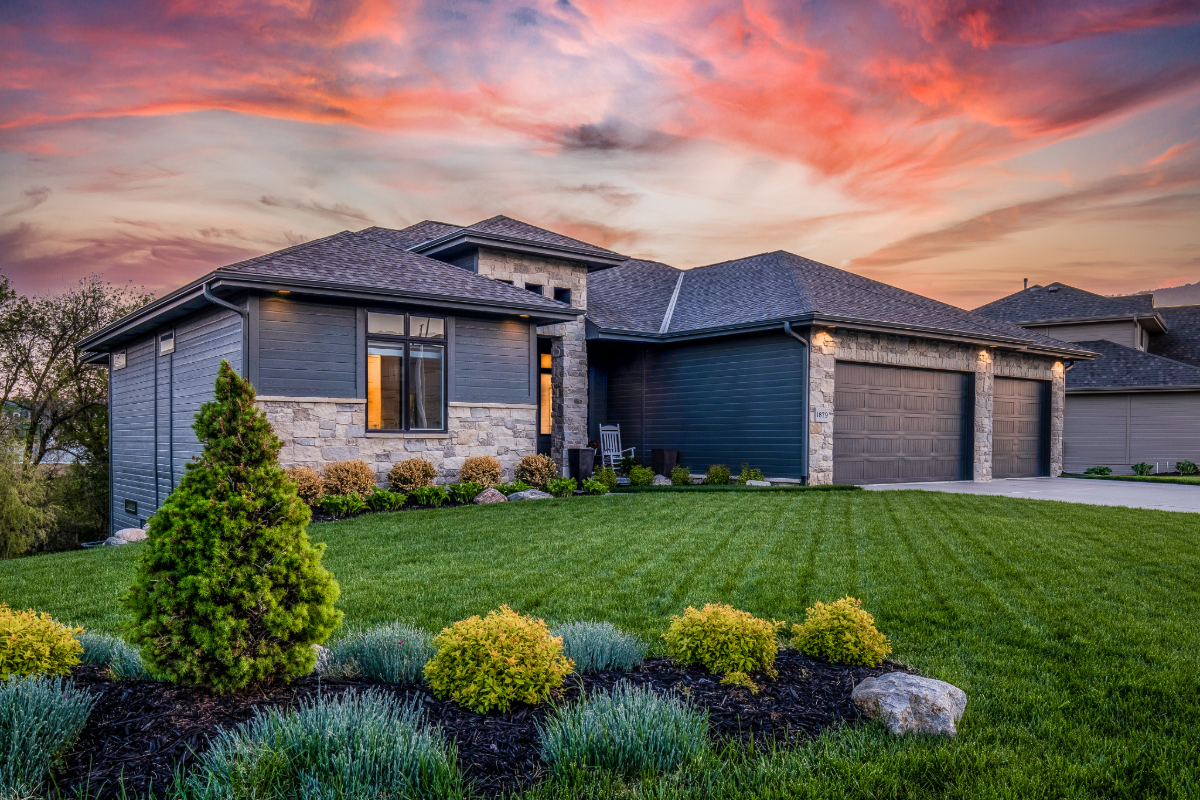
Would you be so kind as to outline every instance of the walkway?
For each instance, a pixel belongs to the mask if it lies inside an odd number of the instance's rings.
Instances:
[[[1028,478],[1024,479],[999,479],[988,482],[933,482],[866,485],[864,489],[880,491],[893,490],[916,490],[991,495],[1000,495],[1030,499],[1053,500],[1099,505],[1121,506],[1169,511],[1200,513],[1200,486],[1062,478]]]

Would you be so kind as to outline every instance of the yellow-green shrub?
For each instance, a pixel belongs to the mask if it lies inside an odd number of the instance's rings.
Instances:
[[[288,476],[296,484],[298,496],[311,507],[319,504],[325,493],[323,480],[318,472],[310,467],[298,466],[285,470]]]
[[[459,481],[465,483],[477,483],[484,487],[494,487],[501,484],[501,465],[498,459],[492,456],[475,456],[465,459],[459,471]]]
[[[861,600],[848,596],[828,605],[818,601],[813,607],[808,608],[805,623],[793,625],[792,647],[807,654],[824,657],[836,663],[878,666],[892,650],[888,639],[874,626],[874,617],[863,609]]]
[[[420,458],[413,458],[398,462],[391,469],[389,473],[389,483],[393,490],[410,494],[417,489],[433,485],[433,480],[437,475],[437,470],[431,462]]]
[[[714,673],[721,674],[763,672],[773,677],[777,674],[773,665],[778,651],[777,636],[786,623],[760,619],[725,604],[706,604],[701,611],[689,606],[682,616],[674,617],[664,638],[669,655],[677,662],[685,665],[698,663]]]
[[[554,461],[549,456],[541,455],[530,455],[524,457],[519,461],[514,470],[515,479],[523,481],[531,486],[544,489],[548,481],[559,476],[559,471]]]
[[[372,493],[376,485],[376,476],[370,465],[360,460],[347,460],[334,462],[327,465],[323,472],[324,490],[326,494],[337,495],[354,494],[364,498]]]
[[[0,680],[35,675],[67,675],[72,667],[79,664],[83,647],[74,637],[83,632],[83,628],[73,628],[63,625],[44,612],[14,610],[0,602]]]
[[[519,614],[505,605],[482,618],[474,616],[445,628],[433,640],[437,653],[425,666],[424,672],[432,692],[440,698],[448,697],[463,706],[481,713],[496,709],[507,712],[514,702],[536,703],[548,698],[550,691],[563,685],[564,677],[573,670],[573,662],[562,654],[562,638],[553,636],[543,621]]]

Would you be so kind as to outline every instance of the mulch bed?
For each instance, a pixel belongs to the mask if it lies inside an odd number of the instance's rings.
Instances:
[[[159,793],[169,786],[177,766],[188,767],[218,727],[228,728],[251,718],[257,708],[290,707],[319,690],[327,696],[374,687],[400,697],[421,696],[430,721],[441,726],[457,743],[460,763],[478,791],[489,797],[530,786],[545,776],[535,724],[544,718],[550,706],[521,706],[507,713],[483,716],[433,697],[424,686],[382,684],[374,681],[305,679],[272,690],[218,696],[199,689],[149,681],[111,682],[95,667],[82,666],[73,671],[76,685],[101,695],[79,740],[55,778],[60,793],[69,796],[85,785],[96,798],[119,797],[122,779],[128,797],[145,796],[152,786]],[[711,731],[718,741],[753,738],[785,745],[806,741],[831,725],[860,717],[850,698],[852,687],[867,677],[909,668],[889,662],[877,668],[839,666],[786,649],[777,658],[778,680],[754,676],[761,689],[757,696],[740,687],[720,684],[718,677],[698,667],[681,667],[664,658],[650,658],[638,670],[569,677],[559,702],[576,700],[582,690],[605,689],[624,679],[662,693],[680,693],[709,710]]]

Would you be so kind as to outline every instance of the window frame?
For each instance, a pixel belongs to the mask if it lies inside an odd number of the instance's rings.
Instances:
[[[176,349],[176,344],[175,329],[160,332],[158,336],[158,356],[165,356],[173,354]],[[163,349],[169,344],[169,349]]]
[[[369,360],[371,348],[377,346],[403,350],[400,393],[401,401],[401,428],[370,428],[371,397],[368,381],[365,431],[369,434],[437,435],[448,432],[449,400],[449,387],[452,317],[436,313],[370,309],[371,312],[403,317],[406,335],[371,333],[368,325],[365,331],[364,367],[369,376]],[[411,364],[411,347],[414,343],[442,347],[442,376],[441,411],[442,427],[413,429],[409,404],[409,387]],[[411,320],[412,316],[437,318],[443,320],[442,337],[418,337],[412,335]]]

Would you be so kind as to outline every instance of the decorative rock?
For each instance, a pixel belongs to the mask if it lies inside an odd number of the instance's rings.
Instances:
[[[495,488],[489,487],[474,498],[473,503],[478,504],[489,504],[493,503],[506,502],[507,498],[499,491]]]
[[[865,680],[853,688],[852,700],[864,715],[872,719],[882,718],[894,734],[901,735],[905,733],[956,735],[956,723],[962,718],[968,699],[962,690],[946,682],[897,672]]]
[[[147,540],[147,533],[142,528],[127,528],[118,531],[114,534],[113,538],[119,539],[125,542],[135,542]]]
[[[747,480],[745,483],[746,486],[753,486],[768,487],[772,485],[769,481]]]
[[[114,547],[118,546],[122,546],[129,543],[126,540],[118,538],[114,536],[107,538],[104,542],[104,546],[110,546]]]
[[[552,495],[546,492],[536,489],[531,488],[523,491],[514,493],[507,496],[507,501],[535,500],[540,499],[551,499]]]
[[[671,486],[671,480],[665,476],[656,474],[653,479],[652,485],[657,486]]]

